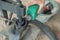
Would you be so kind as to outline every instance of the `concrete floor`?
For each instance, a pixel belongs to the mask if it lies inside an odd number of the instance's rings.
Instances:
[[[47,22],[46,25],[48,25],[52,30],[55,34],[58,39],[59,40],[60,40],[60,13],[56,15],[52,18],[52,19]]]

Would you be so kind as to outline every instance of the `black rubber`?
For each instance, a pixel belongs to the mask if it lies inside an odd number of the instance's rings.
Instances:
[[[37,20],[31,22],[36,25],[38,27],[48,36],[50,40],[57,40],[56,36],[54,34],[47,26],[48,25],[45,25],[39,21]]]

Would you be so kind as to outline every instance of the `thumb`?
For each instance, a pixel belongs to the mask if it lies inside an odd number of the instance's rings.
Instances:
[[[41,9],[43,8],[45,1],[46,0],[41,1],[43,2],[38,3],[40,6],[37,13],[39,14]]]

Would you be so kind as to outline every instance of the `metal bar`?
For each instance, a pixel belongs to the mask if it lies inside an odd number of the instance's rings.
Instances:
[[[10,11],[12,13],[19,13],[17,14],[21,16],[24,14],[23,10],[24,12],[24,7],[19,7],[19,5],[17,4],[12,4],[7,2],[1,1],[0,0],[0,5],[3,10]]]
[[[0,5],[3,10],[10,11],[12,13],[17,13],[16,7],[17,3],[16,5],[6,2],[2,1],[0,1]],[[18,8],[19,10],[17,11],[21,11],[22,7],[17,6],[19,7]]]
[[[14,5],[3,1],[0,1],[0,5],[3,10],[7,10],[12,12],[16,11],[12,9],[14,9]]]
[[[0,5],[0,17],[4,17],[1,7]]]
[[[3,12],[4,18],[8,19],[8,15],[6,10],[2,10]]]

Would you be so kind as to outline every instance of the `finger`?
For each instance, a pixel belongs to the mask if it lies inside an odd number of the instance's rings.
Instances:
[[[45,1],[45,0],[42,1],[38,3],[40,5],[39,9],[37,13],[39,14],[41,9],[43,8]]]
[[[43,8],[43,4],[42,3],[39,7],[37,14],[39,14],[41,9]]]

